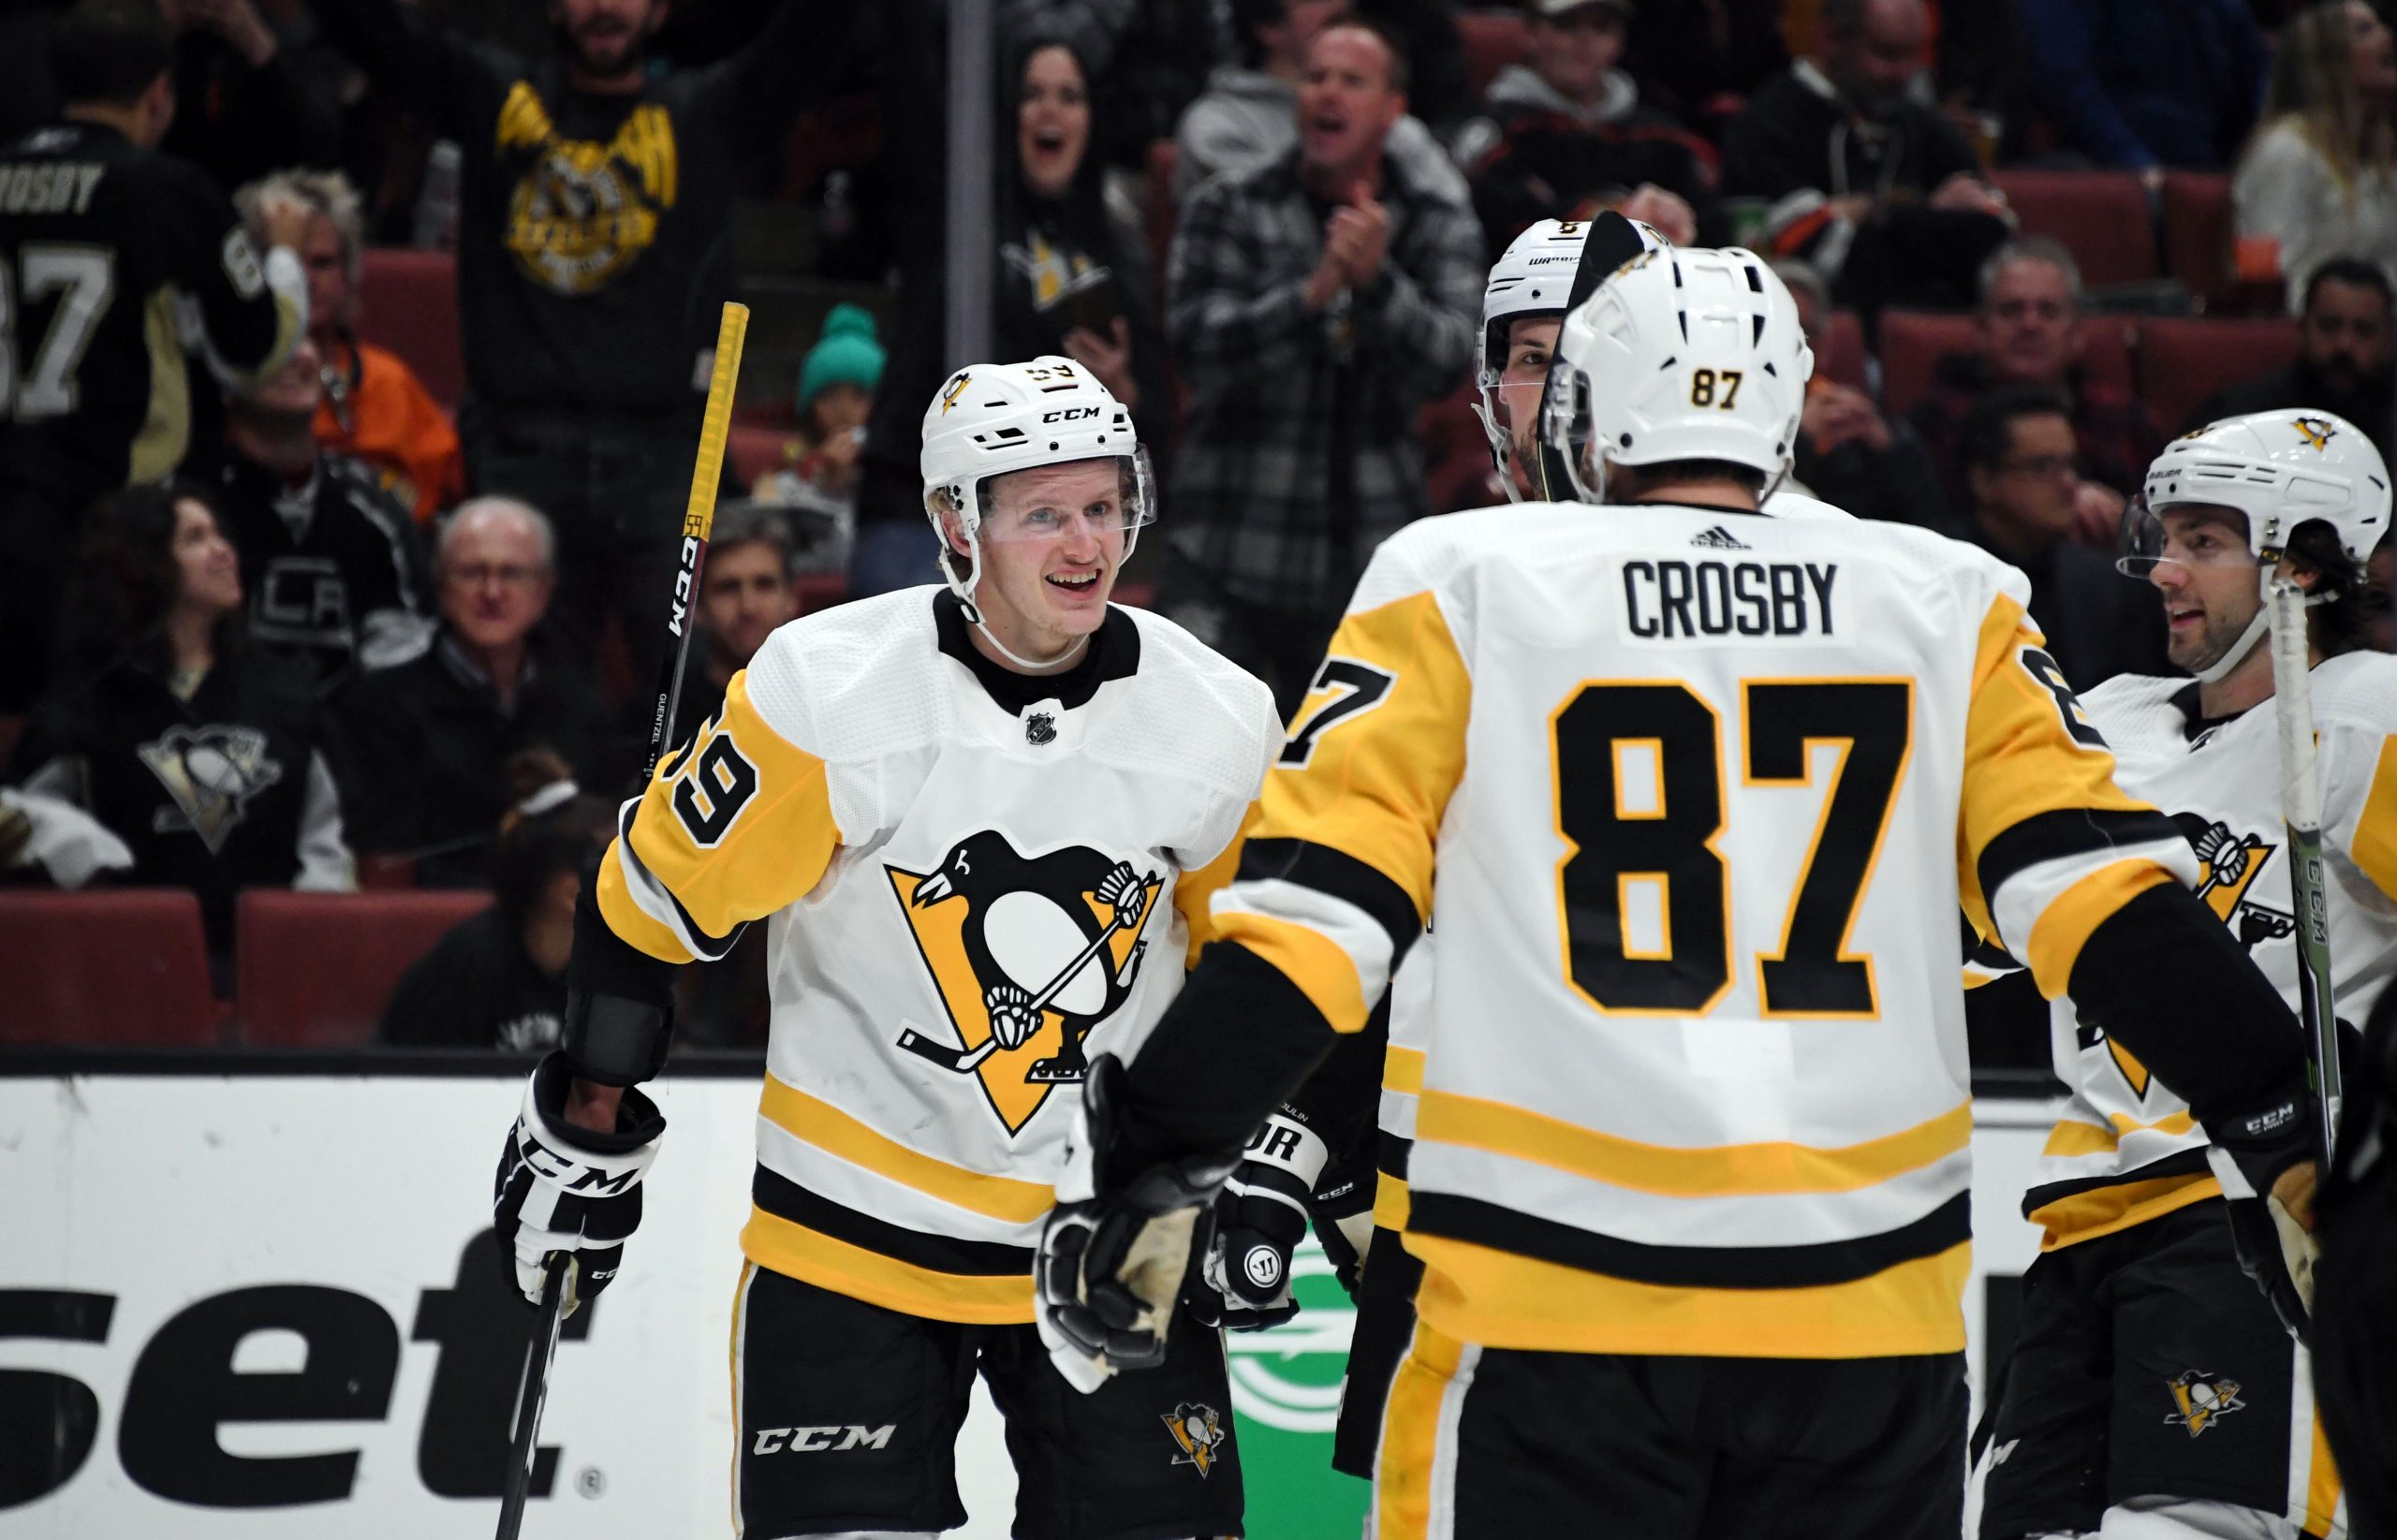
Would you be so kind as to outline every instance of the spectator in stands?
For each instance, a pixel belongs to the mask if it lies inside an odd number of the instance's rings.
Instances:
[[[1889,420],[1866,391],[1829,377],[1822,369],[1831,309],[1821,278],[1803,263],[1783,258],[1772,264],[1797,301],[1801,325],[1816,353],[1817,367],[1807,387],[1792,474],[1807,491],[1859,517],[1914,524],[1948,535],[1958,534],[1935,465],[1909,423]]]
[[[671,579],[698,425],[723,301],[735,297],[728,226],[741,169],[754,157],[777,151],[795,118],[845,61],[850,9],[781,0],[746,48],[711,66],[666,76],[649,69],[648,44],[668,10],[667,0],[554,0],[560,57],[534,63],[466,40],[424,7],[390,0],[316,0],[320,24],[360,68],[404,97],[463,154],[458,245],[460,302],[470,390],[460,422],[474,489],[520,497],[546,510],[556,527],[560,660],[590,667],[611,613],[621,624],[634,678],[653,677],[664,641],[650,619]]]
[[[1474,206],[1493,257],[1537,218],[1584,219],[1603,206],[1651,224],[1677,244],[1726,239],[1714,194],[1713,149],[1642,101],[1632,77],[1618,66],[1631,7],[1629,0],[1525,0],[1529,40],[1528,62],[1507,66],[1486,93],[1489,116],[1460,148],[1473,167]]]
[[[299,254],[308,280],[310,333],[322,365],[323,396],[314,428],[327,450],[365,462],[420,523],[463,496],[464,474],[460,441],[448,415],[406,362],[396,354],[359,340],[364,229],[359,195],[342,173],[286,170],[243,186],[234,199],[255,234],[266,228],[268,210],[292,210],[306,222]]]
[[[187,345],[230,380],[252,381],[280,367],[305,327],[305,283],[291,248],[301,239],[297,220],[271,227],[264,259],[224,193],[191,165],[156,153],[178,105],[169,74],[174,38],[149,0],[81,0],[51,29],[50,64],[63,105],[54,125],[0,151],[0,173],[15,187],[78,185],[76,198],[26,198],[0,206],[0,268],[19,291],[0,292],[18,374],[0,420],[0,711],[20,712],[43,687],[62,591],[88,504],[125,486],[160,480],[180,466],[191,438],[190,397],[183,349]]]
[[[2231,384],[2201,404],[2184,427],[2188,432],[2227,417],[2283,408],[2322,410],[2345,418],[2370,435],[2387,462],[2397,452],[2397,339],[2392,339],[2392,291],[2390,278],[2380,266],[2341,257],[2316,266],[2308,279],[2299,326],[2299,354],[2291,364],[2262,376]]]
[[[2384,535],[2366,564],[2367,585],[2362,598],[2373,649],[2385,653],[2397,652],[2397,535]]]
[[[1914,98],[1910,88],[1926,63],[1929,34],[1922,0],[1823,0],[1820,58],[1801,60],[1755,95],[1724,139],[1724,194],[1772,199],[1765,235],[1772,255],[1802,257],[1824,274],[1839,302],[1869,311],[1889,304],[1963,305],[1982,257],[2007,237],[2012,217],[2001,195],[1984,181],[1976,150],[1939,110]]]
[[[2243,0],[2016,0],[2030,46],[2034,96],[2067,148],[2100,166],[2142,171],[2157,186],[2164,168],[2219,169],[2229,165],[2255,122],[2268,53],[2261,36]]]
[[[1231,0],[1231,15],[1240,41],[1239,62],[1218,66],[1209,77],[1206,92],[1186,110],[1179,125],[1172,197],[1181,205],[1211,176],[1246,173],[1279,160],[1291,151],[1300,137],[1299,106],[1308,53],[1316,36],[1349,10],[1347,0]],[[1391,127],[1384,151],[1419,185],[1462,204],[1471,198],[1466,183],[1426,125],[1410,112]]]
[[[1958,444],[1968,501],[1965,537],[2022,570],[2031,583],[2031,614],[2047,638],[2046,645],[2073,684],[2084,690],[2121,671],[2167,672],[2151,591],[2116,571],[2111,556],[2075,541],[2078,447],[2072,421],[2063,400],[2031,386],[2006,386],[1976,401],[1963,423]]]
[[[305,340],[281,371],[252,391],[228,394],[224,440],[203,474],[240,559],[251,640],[260,649],[285,653],[304,664],[320,693],[331,691],[354,667],[388,667],[423,651],[433,623],[426,565],[413,521],[364,463],[324,451],[312,430],[322,392],[318,355]]]
[[[2388,27],[2363,0],[2331,0],[2301,12],[2282,30],[2265,103],[2263,123],[2240,163],[2232,186],[2236,234],[2274,242],[2291,307],[2297,309],[2315,269],[2334,257],[2360,257],[2397,276],[2397,47]]]
[[[554,1046],[562,1030],[566,993],[564,974],[571,949],[576,900],[585,868],[595,862],[615,831],[613,804],[583,792],[566,763],[547,750],[529,750],[511,756],[505,769],[513,800],[499,821],[492,860],[493,904],[453,927],[404,975],[384,1014],[378,1036],[392,1045],[539,1051]]]
[[[162,149],[203,167],[228,191],[283,167],[331,167],[342,151],[341,108],[325,59],[310,57],[285,37],[292,22],[270,22],[254,0],[158,0],[164,18],[178,29],[172,81],[181,110]]]
[[[2081,288],[2078,266],[2063,245],[2041,236],[2012,241],[1989,257],[1980,274],[1977,349],[1942,356],[1935,363],[1931,389],[1913,410],[1910,419],[1940,469],[1953,506],[1970,506],[1961,438],[1963,421],[1981,396],[2000,387],[2029,387],[2067,403],[2081,459],[2081,477],[2076,482],[2077,527],[2085,542],[2111,549],[2125,500],[2140,491],[2146,468],[2166,439],[2146,408],[2120,389],[2092,378],[2082,365]]]
[[[547,746],[586,778],[600,765],[605,729],[602,707],[574,669],[558,667],[538,642],[536,630],[551,605],[555,580],[553,538],[541,512],[515,499],[481,496],[463,504],[441,528],[434,572],[441,622],[428,649],[409,662],[356,675],[334,698],[343,774],[358,849],[411,858],[419,886],[478,886],[486,881],[491,833],[509,803],[504,767],[512,754]]]
[[[337,892],[354,886],[339,797],[323,754],[319,719],[305,669],[247,643],[239,561],[205,493],[192,486],[154,485],[125,489],[91,511],[67,600],[58,684],[39,702],[17,748],[9,779],[25,791],[83,808],[131,851],[130,883],[189,888],[198,896],[220,993],[229,982],[237,891],[257,885]]]
[[[1388,38],[1360,22],[1340,22],[1318,35],[1310,52],[1298,147],[1269,167],[1213,181],[1195,195],[1179,227],[1169,286],[1169,322],[1192,402],[1174,467],[1162,607],[1272,684],[1286,713],[1297,706],[1342,606],[1379,538],[1428,510],[1421,452],[1411,433],[1419,408],[1464,382],[1483,279],[1478,231],[1469,212],[1425,192],[1382,152],[1386,135],[1405,110],[1405,75]]]
[[[743,668],[774,630],[799,615],[799,597],[791,578],[792,544],[787,521],[772,507],[744,503],[719,510],[701,573],[697,643],[685,660],[676,719],[677,740],[687,740],[699,726],[719,715],[731,677]],[[637,697],[625,704],[615,742],[623,750],[610,784],[632,784],[645,760],[655,701]]]
[[[1003,110],[1012,131],[1003,141],[1009,153],[995,215],[1002,242],[994,256],[992,355],[1013,359],[1063,355],[1082,366],[1131,411],[1142,443],[1161,457],[1172,422],[1165,340],[1156,314],[1145,246],[1137,232],[1116,222],[1106,208],[1099,163],[1089,154],[1091,117],[1082,66],[1072,49],[1036,35],[1019,53],[1013,97]],[[867,437],[850,586],[853,598],[934,579],[934,545],[926,542],[919,449],[922,408],[950,372],[937,306],[933,314],[903,320]],[[914,276],[903,278],[902,315],[913,310]]]
[[[799,430],[787,449],[787,464],[760,476],[752,495],[787,510],[796,554],[803,551],[810,571],[844,570],[854,536],[861,457],[872,403],[886,359],[872,315],[856,304],[837,303],[827,316],[818,341],[802,360],[798,385]]]
[[[1784,37],[1783,0],[1653,0],[1634,10],[1628,34],[1625,65],[1657,106],[1715,140],[1743,109],[1749,96],[1789,66]]]

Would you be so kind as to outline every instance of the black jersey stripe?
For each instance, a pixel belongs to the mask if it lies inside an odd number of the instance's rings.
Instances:
[[[2177,826],[2163,814],[2149,810],[2056,809],[2026,817],[1989,841],[1977,862],[1976,871],[1984,899],[1993,902],[2006,882],[2030,867],[2056,858],[2156,842],[2179,842],[2183,838]]]
[[[890,1223],[833,1201],[759,1164],[753,1185],[753,1199],[759,1210],[846,1243],[930,1271],[968,1276],[1030,1275],[1033,1265],[1032,1248],[936,1236]]]
[[[2020,1209],[2026,1217],[2044,1207],[2063,1199],[2101,1189],[2175,1177],[2212,1174],[2206,1147],[2178,1151],[2128,1170],[2095,1177],[2061,1181],[2034,1186],[2025,1193]]]
[[[1397,882],[1366,862],[1330,846],[1291,838],[1250,839],[1243,847],[1236,879],[1287,881],[1353,904],[1379,924],[1390,936],[1392,948],[1390,970],[1392,974],[1424,927],[1412,900]]]

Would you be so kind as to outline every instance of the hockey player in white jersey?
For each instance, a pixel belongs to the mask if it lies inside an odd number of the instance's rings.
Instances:
[[[1376,552],[1263,793],[1205,959],[1129,1070],[1101,1062],[1085,1087],[1083,1141],[1040,1242],[1041,1327],[1078,1384],[1155,1357],[1206,1174],[1340,1033],[1357,1031],[1428,918],[1438,937],[1403,1237],[1425,1266],[1416,1336],[1384,1411],[1374,1498],[1378,1540],[1599,1533],[1629,1538],[1955,1535],[1963,1501],[1970,1106],[1954,908],[2023,951],[2043,990],[2075,993],[2199,1110],[2256,1184],[2307,1216],[2306,1095],[2296,1019],[2190,888],[2196,865],[2175,825],[2111,784],[2112,760],[2027,621],[2023,577],[1983,553],[1919,530],[1759,514],[1760,498],[1786,474],[1810,359],[1783,286],[1750,252],[1665,250],[1635,257],[1566,316],[1541,426],[1582,500],[1470,512],[1410,525]]]
[[[2044,1231],[2041,1257],[2024,1279],[2020,1333],[1982,1428],[1983,1536],[1990,1540],[2061,1533],[2238,1540],[2346,1533],[2341,1485],[2315,1415],[2309,1357],[2242,1273],[2223,1221],[2223,1186],[2209,1167],[2207,1130],[2137,1053],[2066,999],[2051,1005],[2056,1071],[2072,1090],[2023,1210]],[[2197,898],[2292,1004],[2300,977],[2264,587],[2274,574],[2262,553],[2281,550],[2315,599],[2308,620],[2332,982],[2339,1017],[2362,1021],[2397,966],[2397,658],[2366,650],[2362,563],[2390,527],[2389,472],[2370,440],[2349,422],[2292,409],[2223,419],[2171,444],[2148,470],[2144,498],[2126,514],[2123,569],[2154,584],[2173,663],[2196,677],[2115,677],[2082,697],[2087,719],[2115,754],[2117,784],[2173,817],[2200,864]]]
[[[588,1295],[615,1272],[663,1123],[638,1088],[665,1060],[674,964],[724,955],[743,924],[768,923],[772,1027],[732,1342],[736,1533],[753,1536],[929,1534],[963,1524],[952,1449],[978,1371],[1005,1418],[1020,1481],[1016,1534],[1098,1539],[1238,1534],[1243,1505],[1224,1356],[1214,1332],[1184,1331],[1160,1376],[1086,1400],[1057,1376],[1035,1334],[1031,1257],[1090,1055],[1133,1056],[1179,986],[1280,730],[1267,688],[1164,620],[1108,603],[1114,578],[1155,505],[1129,413],[1077,363],[1046,359],[963,369],[945,383],[923,418],[924,491],[947,580],[804,616],[773,632],[709,720],[631,803],[580,909],[564,1044],[536,1072],[500,1172],[496,1225],[529,1298],[547,1253],[576,1252]]]

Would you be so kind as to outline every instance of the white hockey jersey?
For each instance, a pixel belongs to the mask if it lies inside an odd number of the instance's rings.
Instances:
[[[730,683],[723,711],[627,809],[598,879],[600,907],[612,931],[644,952],[673,962],[723,955],[741,923],[767,917],[772,1021],[746,1256],[761,1266],[898,1311],[967,1323],[1032,1321],[1031,1246],[1051,1206],[1067,1114],[1088,1053],[1135,1057],[1205,936],[1205,899],[1237,863],[1236,837],[1281,731],[1267,687],[1158,616],[1110,610],[1088,697],[1003,706],[978,676],[957,606],[939,590],[923,588],[853,603],[786,624]]]
[[[2198,685],[2190,680],[2125,676],[2108,681],[2083,697],[2083,707],[2116,755],[2118,784],[2161,808],[2177,822],[2200,863],[2197,894],[2230,927],[2266,976],[2296,1007],[2298,962],[2282,804],[2275,702],[2270,700],[2225,723],[2196,726]],[[2055,1069],[2072,1092],[2023,1206],[2050,1249],[2112,1233],[2220,1193],[2206,1165],[2207,1137],[2187,1107],[2096,1024],[2082,1021],[2068,998],[2051,1005]],[[2360,1025],[2397,968],[2397,656],[2353,653],[2323,661],[2312,672],[2333,990],[2340,1016]]]
[[[1984,553],[1913,528],[1688,508],[1527,505],[1418,521],[1378,550],[1263,792],[1239,877],[1214,899],[1215,931],[1272,963],[1337,1030],[1357,1031],[1427,917],[1437,931],[1404,1194],[1404,1241],[1428,1266],[1418,1304],[1429,1326],[1458,1340],[1523,1349],[1813,1357],[1960,1351],[1969,1243],[1969,1076],[1963,1023],[1957,904],[2060,990],[2088,933],[2137,892],[2195,874],[2189,848],[2169,822],[2112,785],[2112,761],[2025,616],[2026,580]],[[1389,1110],[1404,1117],[1411,1045],[1391,1053]]]

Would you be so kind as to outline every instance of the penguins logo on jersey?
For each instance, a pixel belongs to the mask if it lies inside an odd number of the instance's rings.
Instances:
[[[1217,1451],[1227,1435],[1221,1425],[1220,1413],[1204,1403],[1183,1402],[1163,1418],[1180,1452],[1171,1460],[1173,1466],[1193,1465],[1202,1479],[1209,1476],[1218,1458]]]
[[[504,242],[529,278],[556,293],[578,295],[595,291],[625,270],[654,242],[661,215],[675,206],[679,160],[671,120],[664,107],[651,102],[635,107],[607,144],[562,139],[531,82],[519,81],[511,90],[496,121],[496,148],[534,152],[511,193]]]
[[[2240,1382],[2190,1370],[2180,1374],[2168,1386],[2177,1410],[2164,1418],[2168,1424],[2186,1427],[2192,1438],[2198,1437],[2229,1413],[2243,1408],[2245,1403],[2239,1399]]]
[[[2286,938],[2294,931],[2294,916],[2249,898],[2258,875],[2280,847],[2253,832],[2238,833],[2219,820],[2207,820],[2196,814],[2181,814],[2174,818],[2200,860],[2204,875],[2195,894],[2231,928],[2243,946],[2251,951],[2259,943]]]
[[[186,827],[198,833],[212,854],[218,853],[229,833],[241,822],[249,799],[282,780],[282,764],[267,755],[268,738],[257,729],[243,726],[210,724],[196,728],[180,725],[137,749],[138,755],[169,793],[175,810],[158,809],[154,826],[161,833]]]
[[[991,1107],[1011,1135],[1021,1131],[1057,1084],[1079,1082],[1086,1071],[1083,1039],[1120,1007],[1132,990],[1148,943],[1140,935],[1162,888],[1162,877],[1086,846],[1071,846],[1027,858],[999,830],[986,829],[957,843],[930,873],[886,865],[893,891],[949,1017],[956,1046],[944,1034],[905,1023],[897,1046],[954,1072],[978,1074]]]
[[[2308,416],[2301,416],[2294,419],[2292,425],[2316,451],[2326,451],[2329,441],[2337,433],[2337,427],[2328,419]]]

